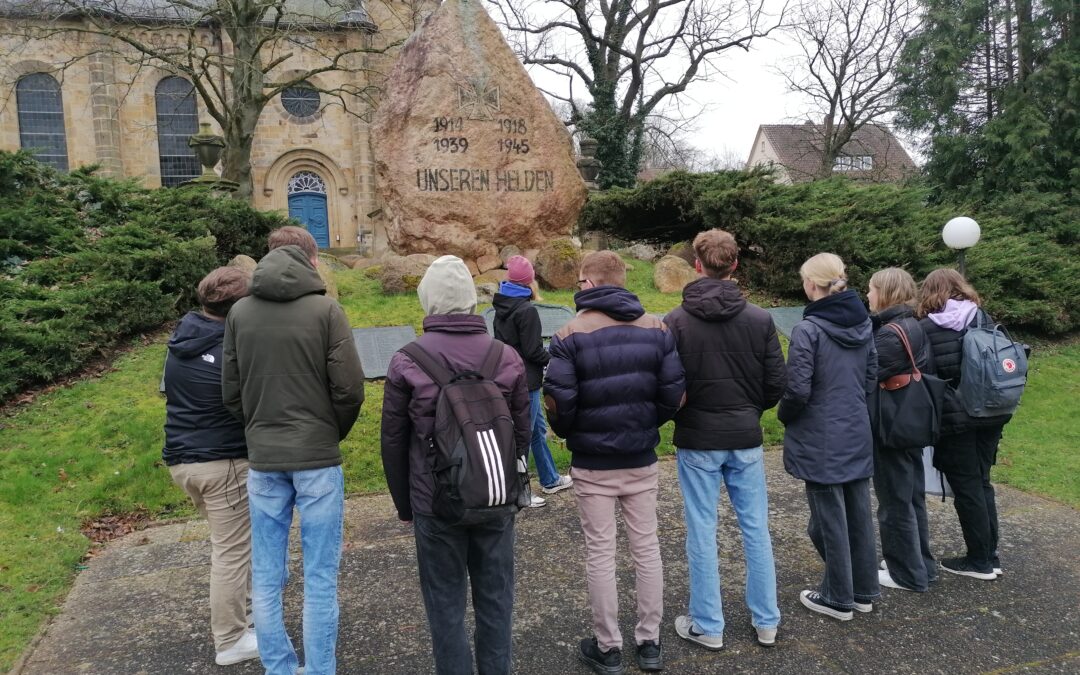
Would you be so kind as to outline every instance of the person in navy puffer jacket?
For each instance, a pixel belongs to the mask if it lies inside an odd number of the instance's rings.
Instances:
[[[615,570],[615,506],[620,504],[635,565],[638,621],[635,631],[638,667],[648,671],[661,670],[660,625],[662,618],[663,579],[656,520],[658,470],[655,449],[659,442],[658,427],[674,417],[684,398],[684,375],[674,337],[659,318],[645,313],[637,297],[625,288],[625,263],[610,250],[587,254],[582,262],[575,301],[579,314],[552,337],[550,348],[551,357],[544,383],[545,404],[551,429],[565,439],[572,454],[571,475],[587,549],[587,578],[595,637],[581,640],[578,658],[597,673],[622,673],[622,663]]]
[[[225,318],[234,303],[249,293],[251,273],[232,267],[220,267],[210,272],[199,284],[196,292],[202,309],[185,314],[170,338],[163,380],[166,399],[165,440],[161,455],[175,483],[184,490],[209,525],[211,537],[210,596],[210,621],[216,649],[215,663],[229,665],[259,657],[255,633],[248,628],[250,589],[251,542],[247,492],[248,454],[243,423],[236,419],[223,404],[221,380]]]
[[[842,260],[832,253],[821,253],[807,260],[800,270],[806,295],[810,301],[804,311],[804,319],[793,327],[788,354],[788,383],[778,409],[778,418],[785,424],[784,461],[787,472],[805,482],[810,512],[808,534],[825,563],[825,575],[818,589],[801,591],[800,602],[809,609],[845,622],[853,617],[852,609],[868,613],[880,593],[875,550],[875,526],[871,512],[869,483],[873,472],[873,444],[866,396],[877,386],[877,357],[869,315],[855,291],[848,289]]]

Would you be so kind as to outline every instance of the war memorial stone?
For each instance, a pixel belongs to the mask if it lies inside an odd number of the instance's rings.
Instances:
[[[569,134],[536,87],[478,0],[446,0],[406,42],[385,86],[386,94],[375,116],[373,138],[378,193],[383,202],[387,233],[392,248],[399,253],[453,254],[474,262],[482,259],[499,260],[500,249],[511,244],[523,249],[538,248],[552,238],[569,236],[587,192],[575,165]]]

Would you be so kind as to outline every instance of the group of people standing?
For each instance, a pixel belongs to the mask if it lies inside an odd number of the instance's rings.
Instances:
[[[741,529],[746,563],[746,599],[759,645],[774,646],[780,619],[768,515],[761,414],[775,405],[785,426],[784,461],[789,474],[805,481],[810,511],[809,535],[826,564],[823,581],[799,596],[806,608],[842,620],[871,610],[881,585],[923,592],[938,576],[927,533],[921,448],[875,448],[868,407],[881,381],[905,368],[891,323],[906,332],[921,368],[957,385],[962,334],[979,310],[976,292],[952,269],[932,272],[917,293],[912,277],[899,268],[880,271],[869,282],[870,312],[847,285],[842,261],[832,253],[813,256],[800,270],[810,303],[793,331],[786,364],[771,315],[746,300],[733,276],[739,264],[735,238],[721,230],[708,230],[692,242],[700,278],[685,287],[682,304],[662,319],[648,313],[626,287],[625,263],[609,250],[590,253],[581,262],[575,316],[544,347],[533,297],[533,268],[525,257],[513,257],[495,300],[494,336],[507,345],[490,372],[509,409],[518,457],[532,453],[543,492],[574,491],[584,539],[593,635],[580,641],[577,659],[599,674],[624,672],[616,583],[616,506],[622,515],[636,576],[635,662],[644,671],[662,671],[663,574],[657,525],[659,427],[674,419],[679,482],[683,497],[690,587],[687,612],[673,621],[677,636],[711,650],[722,649],[724,628],[717,550],[717,508],[723,483]],[[202,311],[186,314],[170,340],[165,379],[167,405],[165,464],[211,525],[211,625],[220,666],[260,657],[268,675],[321,675],[336,672],[337,574],[342,542],[343,488],[339,443],[349,432],[363,403],[363,376],[343,310],[323,292],[314,239],[302,228],[283,227],[270,235],[270,250],[251,276],[233,268],[214,269],[198,287]],[[477,522],[451,522],[437,515],[431,451],[440,384],[404,350],[390,361],[383,398],[380,456],[398,519],[413,525],[421,591],[430,628],[436,673],[452,675],[510,673],[514,577],[514,514],[506,513]],[[968,550],[964,557],[940,561],[944,570],[985,580],[997,577],[997,519],[989,473],[1005,419],[974,420],[948,399],[935,461],[951,482]],[[470,273],[461,258],[443,255],[431,264],[416,289],[425,317],[417,345],[450,372],[485,371],[494,352]],[[304,568],[304,668],[285,630],[281,598],[288,575],[288,538],[294,505],[299,510]],[[569,475],[559,475],[546,442],[546,424],[565,441],[572,457]],[[874,477],[884,560],[879,570],[868,490]],[[464,620],[469,589],[475,614],[474,652]]]

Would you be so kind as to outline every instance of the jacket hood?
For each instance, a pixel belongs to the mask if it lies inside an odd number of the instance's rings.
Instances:
[[[637,296],[626,289],[618,286],[604,285],[577,292],[574,297],[577,310],[595,309],[618,321],[632,321],[642,316],[645,312]]]
[[[224,322],[211,319],[198,312],[190,312],[182,318],[170,339],[168,343],[168,349],[171,354],[182,359],[188,359],[208,353],[214,347],[222,343],[225,329]]]
[[[683,290],[683,301],[682,305],[687,312],[703,320],[710,321],[727,321],[740,313],[745,307],[747,303],[735,281],[703,277],[688,284]]]
[[[487,326],[482,316],[473,314],[434,314],[423,318],[423,329],[425,333],[431,331],[457,333],[487,333]]]
[[[804,318],[818,326],[836,343],[847,348],[859,347],[869,342],[873,335],[872,325],[867,311],[855,291],[849,289],[810,303],[804,310]]]
[[[280,247],[271,251],[260,260],[253,274],[251,289],[252,295],[267,300],[278,302],[288,302],[312,293],[325,294],[325,284],[302,250],[298,246],[291,245]]]
[[[517,308],[523,304],[528,304],[532,301],[527,297],[516,297],[500,293],[497,293],[493,296],[492,305],[498,312],[504,312],[508,313]]]
[[[941,312],[928,314],[927,317],[934,323],[940,327],[956,331],[963,331],[970,323],[978,310],[978,306],[970,300],[962,300],[948,299]]]
[[[532,298],[532,290],[530,287],[521,285],[516,283],[504,280],[500,283],[498,293],[515,298]]]
[[[897,321],[904,318],[911,317],[914,315],[914,309],[909,305],[903,304],[899,304],[884,309],[875,314],[871,314],[871,319],[875,330],[880,327],[888,323]]]

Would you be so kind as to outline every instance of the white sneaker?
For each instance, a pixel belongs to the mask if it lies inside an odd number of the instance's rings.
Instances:
[[[675,626],[677,635],[685,640],[696,643],[710,650],[715,651],[723,649],[723,636],[708,636],[698,631],[690,616],[682,616],[677,616],[675,620]]]
[[[246,630],[239,640],[230,647],[216,654],[215,661],[217,665],[224,666],[231,665],[259,657],[258,647],[255,632],[252,630]]]
[[[553,494],[566,489],[572,487],[573,483],[572,478],[566,475],[560,476],[554,485],[547,487],[541,487],[542,491],[546,494]]]
[[[531,503],[529,504],[529,508],[538,508],[546,506],[547,502],[544,498],[534,495],[531,498]]]
[[[764,647],[771,647],[775,646],[777,631],[777,627],[766,628],[754,626],[756,632],[757,642]]]
[[[891,576],[888,570],[886,569],[878,571],[879,584],[882,586],[902,590],[912,590],[897,583]]]

